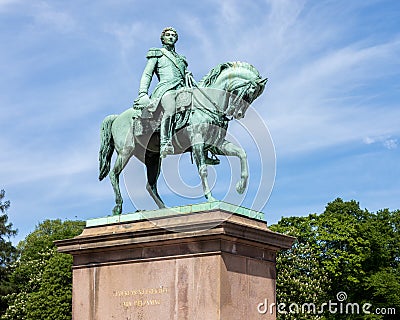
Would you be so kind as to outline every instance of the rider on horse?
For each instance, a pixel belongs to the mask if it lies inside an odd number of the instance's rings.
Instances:
[[[146,109],[151,114],[156,110],[160,103],[163,109],[163,115],[161,120],[160,137],[160,155],[162,158],[169,154],[174,154],[174,149],[172,143],[172,136],[174,128],[174,116],[176,112],[176,99],[178,94],[178,90],[187,87],[189,83],[193,83],[193,76],[187,69],[187,62],[185,57],[175,52],[175,44],[179,38],[175,28],[169,27],[162,31],[161,36],[162,48],[152,48],[148,50],[147,57],[148,61],[141,78],[138,97],[134,102],[134,108],[140,110]],[[149,98],[148,92],[152,78],[155,73],[159,82]],[[209,164],[217,164],[216,159],[207,159]]]

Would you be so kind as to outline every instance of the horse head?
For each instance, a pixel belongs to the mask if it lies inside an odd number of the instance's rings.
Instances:
[[[259,73],[255,67],[245,62],[238,62],[228,62],[219,65],[210,71],[199,83],[203,86],[223,90],[229,93],[229,99],[224,111],[225,115],[230,116],[236,119],[240,119],[244,117],[248,107],[254,100],[262,94],[268,79],[266,78],[262,79]]]
[[[231,93],[231,97],[227,109],[227,114],[232,115],[236,119],[240,119],[244,117],[247,110],[250,105],[255,99],[261,95],[265,87],[266,81],[267,83],[267,78],[263,79],[260,77],[248,79],[242,79],[238,84],[229,90]]]

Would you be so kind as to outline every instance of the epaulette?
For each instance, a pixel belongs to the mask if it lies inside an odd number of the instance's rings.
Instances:
[[[146,58],[161,57],[163,54],[161,50],[162,49],[156,48],[150,48],[147,53]]]

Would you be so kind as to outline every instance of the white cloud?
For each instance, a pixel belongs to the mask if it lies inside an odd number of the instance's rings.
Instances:
[[[373,138],[369,137],[365,137],[363,140],[364,143],[368,145],[371,144],[375,143],[376,140]]]
[[[34,4],[32,13],[36,24],[41,27],[50,28],[54,29],[62,33],[67,33],[72,31],[76,28],[77,24],[74,18],[66,11],[58,10],[51,6],[49,2],[41,1],[41,2]]]
[[[398,141],[397,139],[390,136],[374,136],[372,137],[368,136],[364,138],[363,141],[365,144],[369,145],[377,143],[381,144],[383,147],[389,150],[392,150],[397,148],[398,146]]]
[[[56,30],[58,32],[65,33],[73,31],[77,26],[77,22],[68,12],[64,6],[64,10],[55,8],[55,5],[49,1],[35,1],[29,2],[18,0],[0,0],[0,12],[7,10],[12,14],[33,18],[33,22],[30,27],[33,29],[40,29],[40,31],[51,32]]]
[[[383,143],[386,148],[390,150],[395,149],[397,148],[398,144],[398,143],[397,139],[388,139],[383,142],[385,143]]]
[[[20,2],[22,1],[20,0],[0,0],[0,13],[3,10],[7,9],[10,5],[19,3]]]
[[[145,51],[146,49],[142,48],[145,41],[146,41],[143,36],[145,34],[157,34],[154,29],[137,21],[130,24],[122,24],[118,23],[108,24],[104,27],[105,32],[109,33],[116,38],[119,44],[121,52],[123,59],[129,59],[133,54],[139,50]],[[157,32],[160,33],[160,31]]]
[[[1,165],[0,172],[3,182],[11,186],[42,181],[49,179],[56,179],[73,174],[83,173],[96,167],[96,158],[89,156],[98,153],[94,150],[93,145],[89,148],[85,145],[81,145],[79,149],[75,148],[75,150],[68,146],[64,150],[55,152],[42,144],[41,149],[34,148],[24,149],[28,146],[25,144],[17,148],[13,147],[10,142],[2,141],[1,146],[2,150],[9,150],[0,157]]]

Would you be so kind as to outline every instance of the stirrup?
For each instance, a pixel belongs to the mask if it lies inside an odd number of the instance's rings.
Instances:
[[[206,155],[205,164],[210,165],[216,165],[220,164],[220,160],[213,154],[213,156],[211,158]]]

